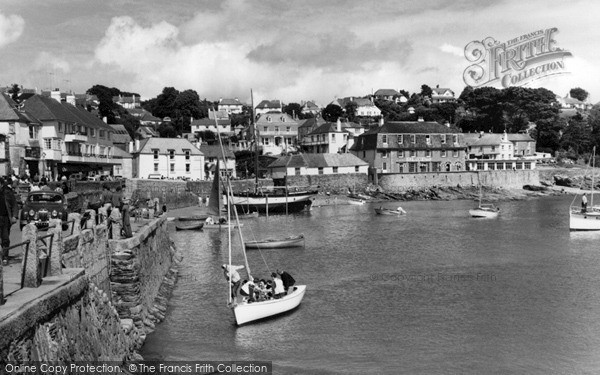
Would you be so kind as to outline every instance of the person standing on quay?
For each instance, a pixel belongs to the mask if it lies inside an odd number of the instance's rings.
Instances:
[[[582,197],[582,201],[581,203],[582,207],[582,211],[584,214],[587,210],[587,197],[585,193],[584,193]]]
[[[12,224],[17,222],[18,208],[15,193],[9,186],[10,181],[5,178],[0,178],[0,239],[2,250],[2,265],[8,265],[8,261],[10,242],[10,231]]]

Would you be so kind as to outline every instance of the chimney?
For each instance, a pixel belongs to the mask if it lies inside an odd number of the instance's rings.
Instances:
[[[338,117],[337,122],[336,126],[337,124],[336,130],[337,132],[341,132],[341,121],[339,117]]]
[[[445,121],[444,125],[449,128],[450,126],[450,125],[449,121]]]
[[[384,119],[382,116],[379,121],[379,127],[382,127],[384,124]]]
[[[418,117],[418,122],[424,122],[424,118],[421,116]]]
[[[59,102],[60,104],[61,100],[61,94],[59,89],[57,88],[55,88],[55,89],[51,91],[51,98]]]
[[[484,131],[480,131],[480,133],[479,138],[480,138],[484,135]]]
[[[107,117],[106,116],[102,118],[103,122],[106,123],[107,123]]]
[[[135,141],[135,148],[134,152],[139,152],[140,145],[140,141],[141,140],[137,139]]]
[[[128,144],[128,151],[129,153],[133,153],[134,151],[134,142],[132,141],[131,140]]]

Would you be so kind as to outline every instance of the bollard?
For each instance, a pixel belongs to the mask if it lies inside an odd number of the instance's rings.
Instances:
[[[63,250],[62,227],[62,221],[59,219],[54,219],[49,222],[51,227],[49,232],[53,234],[52,241],[51,252],[49,255],[49,259],[46,260],[50,262],[49,267],[49,276],[62,275],[62,263],[61,265]],[[51,226],[54,224],[54,227]]]
[[[37,243],[37,239],[38,231],[35,225],[30,223],[23,227],[22,236],[23,241],[29,241],[29,250],[26,256],[23,256],[24,270],[24,281],[23,286],[26,287],[36,288],[40,286],[42,277],[39,261],[39,257]]]
[[[111,228],[110,228],[112,236],[110,237],[113,239],[121,239],[122,218],[120,212],[118,208],[114,208],[111,212],[110,220],[111,224]]]

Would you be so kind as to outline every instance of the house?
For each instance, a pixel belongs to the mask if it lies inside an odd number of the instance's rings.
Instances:
[[[319,117],[316,117],[303,120],[298,120],[298,139],[301,140],[308,134],[316,129],[316,128],[325,123],[323,119]]]
[[[301,114],[305,115],[310,114],[314,116],[318,115],[321,111],[321,109],[313,102],[315,101],[309,101],[302,103],[301,110]]]
[[[204,156],[205,178],[207,180],[213,180],[216,169],[216,164],[217,160],[220,160],[220,165],[221,173],[226,173],[231,177],[236,178],[236,161],[235,156],[232,150],[224,145],[223,149],[225,153],[225,160],[223,160],[220,145],[214,145],[202,144],[198,147]]]
[[[281,101],[279,100],[262,100],[255,108],[255,116],[271,112],[280,113],[284,112],[283,111],[283,105]]]
[[[396,101],[396,99],[400,96],[399,92],[393,89],[379,89],[373,94],[376,99],[378,99],[390,101]]]
[[[139,108],[141,107],[141,100],[140,96],[133,95],[131,96],[125,96],[120,95],[112,97],[113,101],[113,102],[117,104],[126,109],[130,109]]]
[[[421,121],[411,122],[386,122],[380,120],[379,126],[368,131],[358,137],[350,150],[350,152],[368,163],[380,173],[416,173],[461,171],[465,170],[465,147],[464,136],[458,128],[441,125],[436,122],[425,122]]]
[[[356,137],[365,131],[364,127],[352,122],[343,122],[339,119],[334,123],[329,122],[322,124],[310,133],[304,136],[301,140],[301,145],[302,149],[309,153],[335,153],[346,152],[352,145]]]
[[[152,127],[155,129],[162,123],[161,119],[154,116],[148,111],[142,108],[136,108],[127,108],[127,112],[139,120],[141,125],[146,126]]]
[[[355,116],[373,117],[377,117],[381,116],[381,110],[369,99],[364,98],[346,97],[348,98],[338,99],[334,100],[331,104],[340,106],[344,111],[349,103],[354,103],[356,106],[355,112]]]
[[[484,133],[482,132],[478,134],[465,134],[465,143],[467,147],[467,169],[471,171],[496,170],[531,169],[535,169],[535,143],[529,135],[525,134],[510,134]],[[519,144],[519,151],[516,150],[516,144]]]
[[[201,151],[188,140],[181,138],[164,138],[152,137],[130,143],[130,148],[129,153],[133,156],[132,171],[133,178],[148,178],[149,175],[160,175],[164,178],[169,179],[182,179],[201,180],[205,177],[204,168],[204,157]]]
[[[41,95],[33,95],[22,103],[22,108],[40,121],[42,125],[39,133],[41,154],[37,173],[53,179],[76,172],[82,172],[90,174],[110,174],[114,162],[113,157],[112,128],[94,115],[83,108],[75,106],[67,102],[60,102],[52,98]],[[32,169],[31,172],[32,176],[36,174]]]
[[[444,103],[448,102],[452,102],[456,101],[455,94],[451,89],[447,88],[439,88],[439,86],[435,88],[432,88],[431,100],[432,104]]]
[[[192,134],[195,134],[208,131],[213,132],[216,138],[218,133],[223,137],[229,138],[234,135],[234,131],[231,128],[231,121],[226,111],[209,111],[209,117],[201,119],[192,119],[190,125]]]
[[[295,155],[282,156],[272,163],[267,167],[270,172],[273,179],[282,179],[287,176],[302,175],[330,175],[355,173],[368,174],[368,163],[351,154],[297,154]]]
[[[132,139],[129,133],[126,129],[124,125],[120,124],[113,124],[109,125],[113,130],[111,137],[113,144],[116,148],[119,148],[124,151],[128,150],[129,144],[132,140]]]
[[[114,176],[118,176],[129,179],[133,178],[133,156],[129,153],[119,147],[115,146],[114,151],[113,157],[116,162],[113,167],[112,174]]]
[[[237,99],[239,98],[236,98],[232,99],[219,99],[218,108],[219,111],[223,111],[227,113],[228,114],[239,114],[243,112],[243,104]]]
[[[262,150],[263,154],[279,155],[284,152],[292,152],[297,150],[298,142],[298,122],[286,113],[268,113],[261,114],[255,122],[256,129],[258,134],[258,142],[259,146]]]
[[[135,135],[136,139],[144,139],[154,137],[159,137],[159,134],[153,127],[149,126],[140,126],[136,132]]]
[[[561,107],[561,113],[565,110],[569,110],[584,111],[591,109],[592,105],[588,102],[581,101],[577,99],[570,96],[570,93],[568,93],[563,97],[556,96],[556,100],[557,100]]]
[[[19,175],[33,172],[37,174],[40,160],[40,139],[39,134],[42,123],[32,115],[24,110],[8,94],[0,93],[0,175],[5,175],[13,173]]]

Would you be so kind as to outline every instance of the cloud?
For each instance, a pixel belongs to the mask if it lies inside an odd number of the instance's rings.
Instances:
[[[450,53],[451,54],[460,57],[464,57],[464,49],[459,47],[457,47],[447,43],[444,43],[443,45],[439,47],[442,52]]]
[[[44,71],[55,71],[59,70],[63,72],[63,73],[67,73],[71,70],[69,62],[62,58],[55,56],[50,53],[46,52],[39,53],[34,62],[33,66],[35,70]]]
[[[0,12],[0,48],[8,44],[15,42],[22,34],[24,29],[25,23],[24,19],[17,15],[10,15],[6,16]]]

